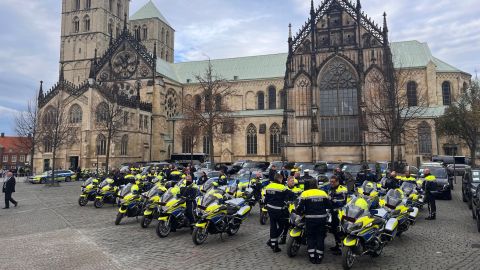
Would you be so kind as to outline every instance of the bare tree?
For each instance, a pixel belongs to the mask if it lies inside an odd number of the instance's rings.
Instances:
[[[188,138],[186,148],[190,150],[190,164],[194,163],[193,162],[193,154],[194,150],[199,144],[201,140],[201,136],[203,133],[198,123],[195,118],[189,118],[191,119],[186,119],[183,124],[182,131],[182,138]],[[186,142],[181,142],[184,143]]]
[[[29,163],[32,173],[33,171],[33,161],[36,147],[39,142],[39,136],[37,136],[38,122],[38,114],[37,97],[32,100],[28,101],[26,111],[19,111],[15,116],[15,131],[18,137],[22,138],[17,141],[17,147],[27,150],[30,154],[30,158]]]
[[[197,125],[199,130],[202,130],[208,139],[209,147],[209,156],[212,166],[214,166],[214,140],[222,141],[226,138],[225,134],[231,134],[238,126],[238,120],[236,124],[232,116],[232,112],[227,105],[227,100],[233,96],[236,91],[231,88],[231,84],[226,80],[217,74],[216,74],[210,61],[209,60],[208,66],[203,74],[196,75],[195,78],[199,85],[201,91],[199,96],[200,100],[193,99],[183,104],[183,114],[187,122],[194,121]],[[204,104],[203,111],[199,104]]]
[[[427,100],[426,93],[417,87],[417,84],[409,86],[409,83],[415,83],[411,81],[412,75],[410,71],[405,69],[393,70],[393,66],[384,72],[377,70],[371,71],[367,77],[365,98],[366,104],[365,109],[367,125],[373,129],[369,131],[379,134],[383,141],[388,141],[390,148],[390,159],[393,167],[395,159],[395,147],[401,144],[402,138],[407,138],[412,137],[417,128],[412,124],[423,115],[427,106]],[[408,92],[407,87],[415,87],[415,91]]]
[[[43,147],[36,147],[41,152],[52,152],[52,172],[51,179],[49,184],[51,185],[55,184],[55,179],[56,159],[58,151],[63,147],[69,145],[79,140],[76,135],[78,130],[74,125],[70,123],[66,107],[68,102],[64,100],[60,93],[53,102],[49,103],[44,109],[39,116],[41,122],[37,127],[37,140],[43,142]]]
[[[97,104],[95,109],[96,115],[96,126],[98,131],[102,132],[106,134],[106,157],[105,172],[109,172],[110,148],[112,141],[115,141],[123,123],[123,110],[119,105],[117,101],[118,96],[114,94],[113,97],[113,102],[107,102],[103,101]]]
[[[447,108],[444,115],[440,117],[436,120],[436,128],[439,135],[457,138],[465,142],[470,151],[471,165],[475,167],[476,161],[476,153],[478,146],[478,140],[480,137],[478,133],[480,130],[480,86],[478,81],[473,81],[469,89],[461,94],[457,102],[454,103]]]

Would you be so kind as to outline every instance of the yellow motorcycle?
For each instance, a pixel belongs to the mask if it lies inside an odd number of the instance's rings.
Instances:
[[[363,197],[356,197],[349,202],[338,214],[342,229],[346,236],[343,241],[342,256],[342,265],[344,269],[351,269],[356,259],[364,254],[368,254],[373,257],[377,257],[381,255],[385,244],[381,239],[382,232],[385,222],[383,219],[370,215],[368,203]]]
[[[98,179],[94,178],[90,177],[92,178],[89,178],[82,184],[81,189],[82,193],[79,198],[78,202],[80,206],[86,206],[89,201],[95,201],[97,194],[97,188],[99,181]]]
[[[391,237],[392,239],[396,236],[400,236],[404,232],[408,230],[411,225],[415,224],[416,218],[418,215],[418,208],[414,207],[410,207],[406,205],[406,199],[405,199],[402,191],[398,189],[392,189],[388,191],[386,196],[380,201],[380,205],[385,209],[388,214],[384,217],[389,220],[387,224],[392,222],[390,221],[392,218],[396,220],[395,224],[393,224],[397,226],[388,227],[387,225],[386,229],[392,233]]]
[[[131,217],[137,217],[142,214],[143,210],[143,202],[141,197],[139,191],[138,185],[130,183],[121,189],[118,196],[120,201],[120,207],[115,221],[115,225],[119,225],[124,216]]]
[[[403,192],[405,196],[407,199],[406,205],[409,206],[418,207],[416,208],[422,209],[424,205],[424,198],[423,194],[420,194],[416,183],[412,181],[404,181],[401,186],[400,188]]]
[[[159,208],[159,215],[156,230],[157,235],[161,238],[165,238],[169,235],[171,231],[175,231],[180,228],[190,226],[189,221],[185,214],[186,206],[186,200],[176,197],[180,192],[180,187],[176,185],[168,190],[161,196],[158,208]]]
[[[161,184],[157,183],[148,191],[142,194],[145,201],[145,203],[143,215],[140,220],[140,224],[142,228],[147,228],[150,224],[153,219],[158,219],[159,215],[159,204],[161,196],[165,193],[167,189],[163,186]]]
[[[115,206],[117,191],[118,193],[118,187],[114,186],[113,187],[114,181],[114,180],[110,178],[106,178],[106,179],[102,181],[98,187],[97,194],[94,202],[94,206],[97,208],[102,208],[105,202],[106,203],[111,203],[113,207],[114,206]]]
[[[223,195],[221,191],[217,191],[213,191],[208,193],[199,199],[196,212],[198,220],[194,227],[192,235],[192,239],[195,245],[199,245],[205,242],[209,234],[221,234],[226,233],[231,236],[237,233],[244,219],[245,220],[251,209],[247,202],[243,199],[239,198],[234,199],[223,202]]]

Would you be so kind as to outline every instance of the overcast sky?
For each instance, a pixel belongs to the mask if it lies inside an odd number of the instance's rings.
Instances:
[[[208,58],[219,58],[287,52],[288,23],[292,23],[294,33],[305,21],[309,15],[310,0],[154,0],[154,2],[176,31],[175,50],[175,61],[202,60]],[[61,0],[0,0],[0,24],[3,30],[0,39],[0,131],[13,135],[13,115],[15,111],[24,109],[27,100],[37,93],[40,79],[44,81],[44,90],[48,90],[58,80],[58,69],[60,38]],[[475,69],[480,69],[480,6],[477,0],[363,0],[362,7],[366,13],[381,26],[383,10],[387,12],[391,41],[416,40],[427,42],[435,56],[464,71],[475,75]],[[131,15],[149,0],[132,0],[130,9]],[[316,6],[320,4],[321,0],[314,0]]]

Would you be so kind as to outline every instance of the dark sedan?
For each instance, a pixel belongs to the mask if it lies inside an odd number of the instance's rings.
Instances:
[[[476,219],[477,229],[478,232],[480,232],[480,185],[478,185],[475,190],[476,191],[472,192],[472,215],[473,219]]]
[[[428,166],[422,165],[419,170],[419,175],[420,175],[419,179],[424,180],[424,175],[423,173],[426,168],[429,168],[430,170],[431,175],[434,175],[436,179],[436,189],[433,193],[442,197],[450,201],[452,197],[451,192],[451,181],[449,178],[446,168],[442,166],[435,166],[437,165]]]
[[[480,169],[473,169],[471,170],[467,170],[465,171],[462,183],[462,199],[463,201],[468,203],[469,208],[472,208],[472,197],[475,192],[476,192],[476,187],[480,185]]]

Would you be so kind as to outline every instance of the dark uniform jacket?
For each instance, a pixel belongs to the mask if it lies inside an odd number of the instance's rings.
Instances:
[[[16,181],[14,177],[12,176],[3,183],[2,193],[11,193],[15,192],[15,187]]]
[[[281,184],[275,183],[271,183],[265,187],[265,202],[268,210],[282,210],[286,209],[286,202],[287,202],[291,195],[291,191],[285,186]]]
[[[300,214],[304,214],[306,218],[327,218],[327,209],[331,209],[331,204],[329,201],[327,193],[325,191],[318,189],[310,189],[305,191],[300,195],[299,199],[299,203],[296,209]]]

